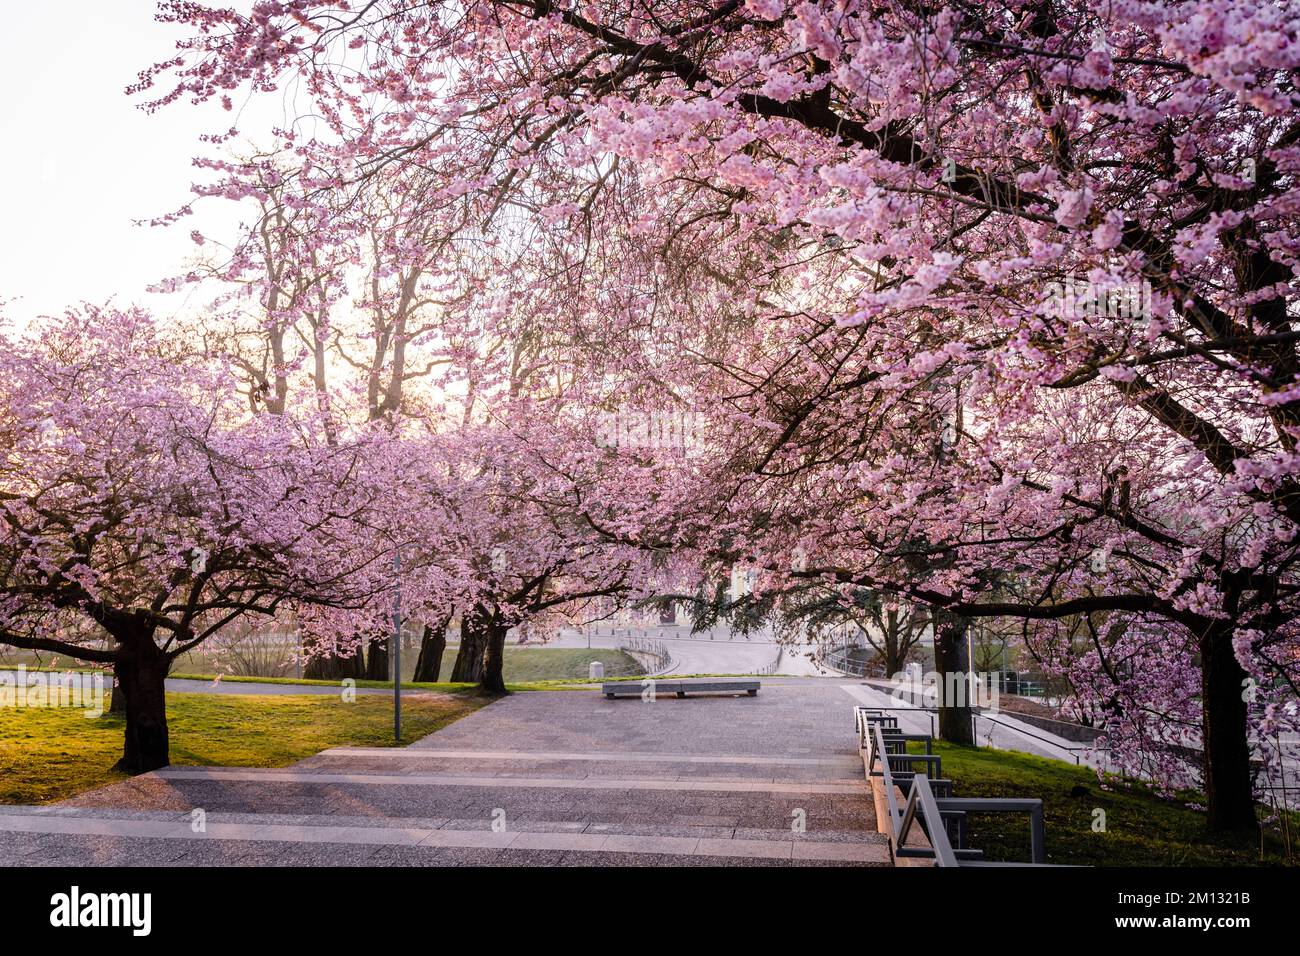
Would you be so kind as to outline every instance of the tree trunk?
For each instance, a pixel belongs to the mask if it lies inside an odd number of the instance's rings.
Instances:
[[[974,745],[971,703],[969,699],[969,657],[966,638],[969,622],[967,618],[944,612],[935,614],[935,668],[940,678],[938,721],[940,739],[954,743]]]
[[[485,647],[487,642],[487,615],[482,609],[476,608],[473,612],[463,615],[460,628],[460,647],[453,668],[451,678],[452,682],[478,682],[482,674]]]
[[[122,656],[115,665],[116,677],[125,694],[126,725],[123,755],[115,768],[135,775],[169,766],[169,744],[166,712],[165,681],[171,661],[155,645],[150,635],[122,645]]]
[[[1243,686],[1248,676],[1237,660],[1232,647],[1232,620],[1217,620],[1207,624],[1199,643],[1202,679],[1202,725],[1204,745],[1204,786],[1207,804],[1207,826],[1212,831],[1258,831],[1258,822],[1254,804],[1248,734],[1248,713]]]
[[[904,663],[904,657],[901,651],[899,613],[895,610],[886,613],[883,637],[886,678],[902,672]]]
[[[503,695],[507,693],[503,676],[503,653],[508,627],[493,620],[488,626],[483,658],[483,665],[479,683],[479,692],[496,695]]]
[[[321,651],[308,657],[304,664],[303,675],[305,679],[336,681],[347,679],[362,679],[365,675],[363,656],[359,648],[349,657],[345,657],[333,650]]]
[[[446,631],[449,620],[443,619],[435,627],[424,626],[413,680],[417,682],[437,682],[440,677],[442,660],[446,645]]]
[[[366,664],[365,675],[366,679],[378,681],[386,681],[390,678],[389,669],[389,655],[387,645],[388,637],[376,637],[369,640],[368,659]]]

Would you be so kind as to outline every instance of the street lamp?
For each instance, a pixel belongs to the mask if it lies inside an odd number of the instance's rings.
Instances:
[[[400,744],[401,736],[401,565],[399,548],[394,556],[395,587],[393,609],[393,630],[390,642],[390,656],[393,661],[394,722],[394,738],[396,744]]]

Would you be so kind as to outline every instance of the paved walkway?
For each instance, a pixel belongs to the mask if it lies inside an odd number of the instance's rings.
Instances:
[[[874,814],[853,735],[850,696],[841,680],[765,680],[758,697],[709,697],[608,700],[594,691],[519,693],[495,703],[406,748],[336,748],[284,769],[174,767],[89,793],[54,807],[0,807],[0,865],[332,865],[888,865],[888,846],[874,828]]]
[[[339,683],[321,684],[281,683],[256,681],[206,680],[168,677],[165,682],[166,690],[170,692],[259,695],[339,695],[343,689]],[[392,688],[356,687],[352,692],[358,695],[392,695]],[[111,691],[115,682],[111,675],[104,678],[105,691]],[[16,678],[17,671],[0,668],[0,674]],[[417,690],[404,690],[403,695],[423,693]],[[29,677],[35,671],[27,671]]]
[[[339,696],[342,692],[341,682],[324,685],[294,683],[290,684],[266,682],[222,680],[218,681],[181,678],[166,678],[166,689],[171,692],[261,695],[328,695]],[[350,691],[357,695],[393,695],[392,688],[355,687]],[[403,696],[424,693],[417,690],[403,689]]]

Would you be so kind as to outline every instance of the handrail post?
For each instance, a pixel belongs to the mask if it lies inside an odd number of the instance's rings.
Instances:
[[[918,798],[926,828],[936,861],[939,867],[955,867],[959,865],[949,839],[945,823],[936,803],[930,788],[928,779],[923,775],[914,775],[912,782],[912,791]]]
[[[1046,862],[1045,838],[1045,825],[1043,809],[1041,802],[1031,810],[1031,862],[1041,864]]]

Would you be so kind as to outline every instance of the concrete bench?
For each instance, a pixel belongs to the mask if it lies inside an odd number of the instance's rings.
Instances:
[[[653,689],[656,696],[674,694],[679,698],[683,698],[690,694],[723,694],[756,696],[762,684],[757,680],[734,679],[663,680],[653,679]],[[606,698],[611,699],[618,697],[641,697],[648,688],[640,681],[622,681],[602,684],[602,692]]]

